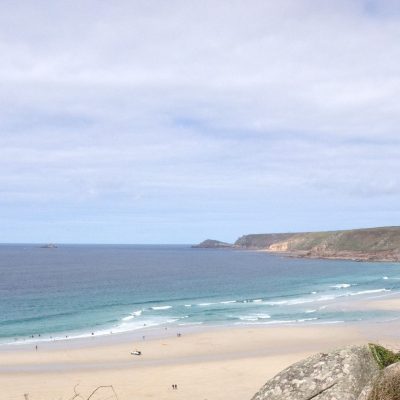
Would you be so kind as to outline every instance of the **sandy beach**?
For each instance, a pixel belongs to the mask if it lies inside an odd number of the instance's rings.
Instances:
[[[313,353],[345,345],[375,341],[396,347],[396,338],[390,335],[382,336],[382,332],[393,332],[396,328],[378,324],[364,325],[324,325],[265,327],[245,327],[214,329],[198,332],[184,333],[179,338],[172,328],[164,338],[139,340],[137,336],[124,335],[119,338],[97,338],[87,340],[40,344],[37,352],[33,344],[17,346],[3,346],[0,350],[0,382],[3,399],[24,399],[24,394],[28,394],[30,400],[68,399],[74,395],[73,388],[77,385],[77,391],[85,398],[99,385],[112,385],[120,400],[153,398],[160,399],[185,399],[189,397],[196,400],[213,399],[249,399],[270,377],[291,364]],[[104,388],[93,399],[111,398],[111,389]],[[134,356],[129,353],[137,348],[142,352],[142,356]],[[172,384],[178,384],[178,390],[172,390]]]

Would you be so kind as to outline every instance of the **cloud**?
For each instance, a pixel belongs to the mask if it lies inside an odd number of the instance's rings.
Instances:
[[[123,226],[119,215],[141,215],[141,219],[168,218],[170,225],[183,223],[195,238],[208,227],[211,231],[218,216],[225,215],[225,226],[242,234],[243,222],[235,226],[232,222],[233,215],[243,215],[251,231],[251,221],[263,209],[265,229],[284,230],[294,218],[279,221],[276,210],[299,214],[298,228],[307,229],[304,214],[314,208],[328,213],[336,208],[349,218],[362,223],[354,214],[353,204],[360,202],[369,207],[378,203],[389,208],[386,217],[376,214],[375,223],[388,221],[393,213],[392,202],[400,196],[399,171],[400,79],[398,70],[400,51],[396,40],[400,32],[398,3],[389,1],[320,2],[304,1],[207,1],[158,1],[4,2],[0,5],[0,204],[8,215],[22,215],[28,207],[51,207],[61,220],[70,221],[70,214],[75,213],[79,221],[90,206],[95,219],[100,221],[115,211],[115,226]],[[188,222],[188,215],[203,215],[202,228]],[[294,194],[299,201],[297,205],[286,200]],[[176,240],[184,241],[185,233],[176,233]],[[18,236],[4,231],[4,239]],[[160,235],[161,241],[168,238],[166,229]],[[125,230],[120,240],[130,240]],[[143,234],[150,238],[153,227]],[[327,224],[339,224],[328,218]],[[141,240],[135,233],[132,240]]]

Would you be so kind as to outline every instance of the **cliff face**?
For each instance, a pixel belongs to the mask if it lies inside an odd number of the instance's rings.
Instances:
[[[260,250],[297,257],[340,259],[348,259],[360,261],[381,261],[400,262],[400,227],[383,227],[375,228],[320,232],[290,233],[262,234],[253,234],[241,236],[233,245],[228,243],[215,240],[208,239],[197,245],[193,246],[199,248],[230,248]]]
[[[250,249],[257,249],[300,257],[318,258],[347,259],[353,259],[363,261],[400,261],[400,227],[385,227],[377,228],[323,232],[269,234],[247,235],[241,237],[234,243],[235,247]]]
[[[234,244],[235,247],[250,249],[263,249],[268,248],[272,245],[276,243],[282,242],[288,239],[294,235],[290,233],[278,233],[276,234],[253,234],[241,236]]]

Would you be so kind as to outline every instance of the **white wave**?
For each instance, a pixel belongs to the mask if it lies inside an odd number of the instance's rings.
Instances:
[[[207,306],[217,304],[215,303],[199,303],[198,306]]]
[[[250,315],[239,317],[240,320],[247,321],[256,321],[265,319],[269,319],[272,317],[268,314],[252,314]]]
[[[354,296],[358,295],[369,294],[385,292],[389,292],[392,290],[383,288],[383,289],[366,290],[357,292],[353,292],[347,294],[350,296]]]
[[[390,279],[386,276],[385,275],[382,279],[386,280]]]
[[[258,320],[254,321],[235,322],[234,325],[247,325],[251,322],[252,325],[266,325],[285,324],[291,324],[296,322],[296,320],[281,320],[263,321]]]
[[[221,301],[220,304],[227,304],[236,303],[236,300],[231,300],[227,301]]]
[[[233,325],[247,325],[250,323],[249,322],[253,325],[288,325],[307,322],[311,322],[313,324],[336,324],[345,322],[343,321],[322,321],[317,318],[304,318],[306,319],[290,320],[283,320],[261,321],[252,321],[237,322]]]
[[[192,307],[192,305],[190,304],[186,304],[183,306],[188,307]]]
[[[266,325],[283,324],[293,324],[297,323],[308,322],[316,320],[318,320],[318,318],[303,318],[305,319],[289,320],[276,320],[261,322],[258,323],[261,324]]]
[[[313,313],[317,311],[316,309],[309,309],[304,311],[306,312],[304,313]]]
[[[339,295],[323,295],[316,299],[315,301],[319,301],[317,302],[324,301],[328,301],[333,300],[337,298],[345,296],[342,294]]]
[[[306,298],[306,297],[287,300],[266,301],[262,303],[264,304],[274,306],[284,306],[297,305],[318,302],[329,301],[345,296],[352,295],[349,293],[344,293],[333,295],[335,294],[323,295],[322,295],[316,298],[317,297],[310,297]]]
[[[173,307],[169,305],[166,306],[155,306],[150,308],[153,310],[163,310],[170,309]]]
[[[343,284],[338,284],[330,286],[331,288],[340,289],[347,288],[353,286],[352,284],[342,283]]]
[[[346,322],[342,320],[324,321],[321,321],[321,320],[318,322],[312,323],[315,324],[323,325],[326,324],[335,324],[342,323]]]
[[[317,294],[317,292],[316,291],[312,291],[311,294]]]
[[[271,321],[267,321],[259,322],[259,324],[266,325],[284,324],[292,324],[297,322],[297,320],[273,320]]]
[[[297,322],[306,322],[316,320],[318,320],[318,318],[314,317],[316,318],[308,318],[302,319],[298,319]]]
[[[169,323],[173,323],[179,320],[177,319],[155,318],[142,321],[127,320],[119,324],[91,332],[73,333],[58,334],[53,336],[37,338],[22,339],[5,344],[12,344],[19,345],[31,343],[50,342],[56,342],[77,339],[83,339],[102,336],[106,336],[121,333],[139,330],[145,328],[160,326]]]
[[[272,317],[268,314],[257,314],[255,315],[259,318],[257,319],[269,319]]]
[[[258,318],[253,316],[243,316],[238,318],[241,320],[246,321],[258,321]]]
[[[263,304],[272,305],[293,305],[307,303],[316,301],[315,299],[297,298],[299,299],[286,300],[272,301],[268,301]]]
[[[122,317],[122,321],[128,321],[134,319],[136,317],[141,316],[143,310],[139,310],[132,312],[130,315],[123,318]]]
[[[252,302],[257,303],[264,301],[261,299],[254,299],[256,300],[252,300]]]

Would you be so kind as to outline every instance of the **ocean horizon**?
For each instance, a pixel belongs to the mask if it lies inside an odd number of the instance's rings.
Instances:
[[[394,311],[368,310],[361,307],[343,307],[344,303],[362,304],[364,300],[400,293],[400,263],[360,263],[352,261],[288,258],[255,251],[241,250],[194,249],[187,245],[82,245],[63,244],[55,248],[46,249],[37,244],[2,244],[0,250],[0,344],[23,343],[80,338],[143,330],[148,328],[189,327],[324,324],[333,324],[366,321],[388,321],[398,318]]]

